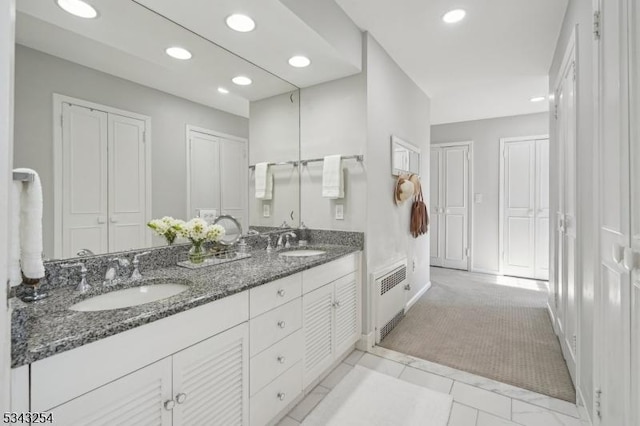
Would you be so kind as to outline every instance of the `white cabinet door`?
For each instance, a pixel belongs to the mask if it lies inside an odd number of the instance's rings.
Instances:
[[[335,334],[335,352],[334,356],[338,356],[348,350],[360,337],[360,320],[359,316],[360,310],[356,274],[350,274],[338,280],[333,284],[334,288],[334,301],[333,303],[335,319],[334,336]]]
[[[61,201],[62,220],[60,234],[62,244],[56,244],[56,257],[65,258],[74,257],[80,249],[87,248],[98,254],[106,253],[109,249],[108,238],[108,191],[108,163],[107,159],[108,129],[108,113],[65,103],[63,105],[62,157],[61,173],[62,193],[57,195]]]
[[[237,141],[221,139],[220,144],[220,162],[221,202],[222,214],[227,214],[233,216],[240,221],[243,229],[247,230],[249,225],[248,212],[248,162],[247,143],[243,141]]]
[[[468,196],[469,169],[468,164],[468,158],[469,150],[468,146],[454,146],[444,148],[442,162],[443,170],[441,175],[443,180],[441,186],[444,211],[442,217],[441,233],[444,226],[443,267],[468,270],[468,217],[469,213]]]
[[[550,245],[549,236],[550,231],[549,188],[549,139],[543,139],[541,140],[536,140],[536,177],[535,230],[535,278],[543,280],[548,280],[549,276],[549,249]]]
[[[333,323],[333,285],[326,285],[303,296],[303,328],[304,332],[303,387],[305,388],[332,364],[334,352]]]
[[[189,137],[189,202],[188,213],[189,217],[197,217],[198,209],[209,209],[216,210],[216,214],[220,215],[220,151],[218,138],[207,134],[191,131]]]
[[[173,399],[176,403],[173,413],[173,426],[208,425],[248,425],[248,395],[249,391],[248,370],[249,357],[248,346],[248,325],[244,323],[227,331],[195,345],[178,353],[173,356]]]
[[[171,358],[166,358],[70,401],[51,410],[55,424],[70,426],[105,426],[120,425],[124,426],[155,425],[168,426],[172,424],[172,414],[170,410],[165,409],[164,403],[172,399],[171,392]]]
[[[148,234],[146,226],[147,218],[147,193],[145,133],[145,121],[114,114],[109,114],[108,120],[109,126],[108,139],[109,155],[109,251],[123,251],[142,248],[148,246],[146,239]]]
[[[431,148],[430,188],[430,197],[429,214],[430,224],[429,228],[430,240],[430,253],[431,265],[436,266],[442,266],[442,251],[443,239],[441,235],[441,189],[441,178],[440,174],[441,168],[442,148]]]

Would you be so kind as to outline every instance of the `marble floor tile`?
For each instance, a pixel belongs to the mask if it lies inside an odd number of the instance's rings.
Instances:
[[[458,403],[454,401],[448,424],[448,426],[476,426],[477,416],[478,418],[478,410]]]
[[[534,405],[513,399],[512,414],[512,420],[525,426],[581,426],[581,421],[574,417],[569,416]]]
[[[509,420],[504,419],[482,411],[479,411],[476,426],[520,426],[515,423]]]
[[[304,419],[330,391],[329,389],[322,386],[318,385],[299,403],[289,412],[288,416],[297,421],[301,423]]]
[[[507,397],[482,389],[459,382],[455,382],[451,393],[455,401],[501,417],[507,419],[511,419],[511,399]]]
[[[299,426],[300,424],[301,423],[287,416],[278,423],[277,426]]]
[[[387,359],[376,356],[366,352],[357,364],[362,366],[393,377],[399,377],[403,370],[405,366],[403,364]]]
[[[354,350],[343,360],[343,364],[344,363],[354,366],[361,359],[365,352],[358,350]]]
[[[320,385],[329,389],[333,389],[353,368],[353,366],[345,363],[340,363],[320,384]]]
[[[399,377],[402,380],[440,392],[449,394],[453,385],[453,380],[444,377],[407,366],[402,372]]]

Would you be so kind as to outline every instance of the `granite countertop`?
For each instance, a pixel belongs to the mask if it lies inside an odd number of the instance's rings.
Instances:
[[[251,251],[252,257],[220,265],[196,269],[189,269],[176,266],[145,272],[142,280],[153,279],[155,283],[172,280],[187,280],[189,289],[177,295],[158,301],[132,307],[105,311],[87,312],[72,311],[68,309],[73,304],[96,295],[124,288],[142,285],[142,281],[128,282],[106,289],[99,283],[91,282],[92,288],[89,292],[80,295],[73,286],[60,288],[50,291],[49,297],[37,302],[27,304],[15,298],[12,299],[13,315],[12,322],[12,367],[19,367],[136,327],[225,297],[328,262],[360,250],[357,246],[315,244],[305,248],[326,250],[325,255],[293,258],[279,256],[279,252],[268,253],[264,250]]]

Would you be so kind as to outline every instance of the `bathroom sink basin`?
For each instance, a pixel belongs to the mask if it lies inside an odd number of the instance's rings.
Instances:
[[[150,282],[134,287],[123,289],[92,297],[84,300],[71,306],[70,310],[84,312],[110,310],[136,306],[165,299],[178,294],[188,289],[190,287],[179,280],[175,280],[154,284]]]
[[[316,256],[321,255],[326,253],[325,251],[321,250],[303,249],[299,249],[301,250],[294,250],[281,253],[280,256],[287,257],[303,257]]]

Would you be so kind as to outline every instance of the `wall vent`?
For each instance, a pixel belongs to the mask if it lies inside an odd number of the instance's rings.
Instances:
[[[382,279],[381,284],[381,296],[398,285],[398,284],[403,283],[406,279],[407,270],[406,266],[397,269]]]
[[[380,340],[383,340],[400,322],[404,317],[405,313],[404,309],[403,309],[395,315],[380,331]]]
[[[376,305],[375,313],[376,335],[376,343],[380,343],[402,319],[404,316],[406,293],[405,287],[408,283],[407,274],[407,260],[404,259],[398,262],[372,274],[372,279],[375,285]]]

